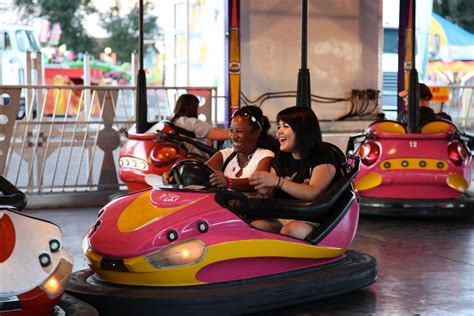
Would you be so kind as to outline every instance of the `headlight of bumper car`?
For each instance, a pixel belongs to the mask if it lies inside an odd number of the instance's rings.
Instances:
[[[126,168],[135,169],[143,171],[148,171],[149,168],[147,162],[141,159],[132,157],[121,157],[119,160],[119,166],[122,168]]]
[[[70,276],[72,271],[72,264],[64,259],[61,259],[58,266],[51,276],[44,282],[40,286],[43,291],[48,295],[48,297],[52,299],[60,295],[64,292],[68,282]]]
[[[158,251],[144,256],[148,263],[149,263],[156,268],[172,268],[196,264],[202,261],[206,255],[207,251],[207,245],[203,241],[196,239],[190,239],[169,246]]]

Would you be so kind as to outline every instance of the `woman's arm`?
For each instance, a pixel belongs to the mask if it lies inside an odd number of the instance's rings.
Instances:
[[[186,130],[194,133],[197,138],[211,140],[209,141],[218,140],[225,140],[229,139],[229,130],[225,129],[217,128],[208,123],[197,118],[191,117],[181,117],[176,121],[174,123],[175,125]]]
[[[281,179],[279,184],[280,190],[281,190],[298,199],[307,200],[313,200],[328,187],[334,177],[336,173],[336,169],[334,165],[330,164],[322,164],[315,167],[312,173],[309,184],[302,184],[293,182],[289,180]]]
[[[206,138],[210,140],[216,140],[218,141],[225,140],[229,139],[230,135],[229,130],[227,129],[215,128],[213,128],[207,133]]]

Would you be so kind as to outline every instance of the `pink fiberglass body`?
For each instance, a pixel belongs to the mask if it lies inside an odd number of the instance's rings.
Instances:
[[[104,207],[104,211],[98,220],[100,227],[97,231],[93,228],[89,231],[89,243],[94,252],[108,258],[117,260],[147,255],[173,243],[167,237],[170,231],[175,231],[179,236],[178,241],[196,238],[206,243],[209,247],[248,241],[284,241],[286,246],[300,244],[322,247],[343,249],[340,256],[322,259],[282,257],[239,257],[237,253],[235,258],[214,262],[202,268],[197,275],[198,279],[207,283],[241,279],[295,270],[325,264],[339,259],[350,245],[356,233],[359,213],[358,201],[353,202],[350,209],[322,241],[315,246],[306,241],[264,231],[254,228],[237,215],[216,203],[214,192],[153,189],[136,193],[114,200]],[[198,227],[203,221],[209,226],[204,234]]]
[[[462,194],[471,180],[471,156],[467,157],[461,164],[455,164],[450,157],[451,153],[448,149],[453,142],[457,142],[450,132],[427,134],[403,134],[397,133],[375,132],[373,137],[366,142],[376,144],[379,149],[379,155],[376,161],[370,165],[364,164],[363,158],[359,174],[356,176],[355,182],[372,174],[374,179],[381,179],[381,183],[369,189],[359,190],[361,196],[365,197],[388,198],[425,199],[453,199]]]

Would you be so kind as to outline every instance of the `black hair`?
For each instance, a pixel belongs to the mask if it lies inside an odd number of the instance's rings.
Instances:
[[[279,112],[276,119],[278,124],[281,120],[282,121],[288,124],[292,128],[295,133],[295,147],[301,157],[301,167],[298,173],[305,172],[309,167],[312,157],[316,155],[319,151],[323,149],[323,144],[321,132],[318,119],[315,113],[310,108],[304,107],[294,106],[285,109]],[[288,164],[284,163],[290,158],[291,153],[286,153],[280,152],[279,155],[280,155],[283,167]]]
[[[427,100],[425,101],[430,101],[433,97],[432,93],[429,87],[423,83],[419,83],[420,97],[420,99]]]
[[[268,132],[270,128],[270,123],[267,117],[265,116],[260,108],[255,106],[244,106],[235,112],[232,117],[236,116],[240,116],[248,119],[250,125],[257,129],[261,131],[260,135],[257,141],[257,147],[268,149],[275,151],[276,149],[276,141]]]
[[[197,118],[198,115],[197,115],[199,103],[199,99],[195,96],[192,94],[182,94],[178,99],[175,106],[174,110],[174,114],[171,120],[173,122],[180,117],[192,117]]]

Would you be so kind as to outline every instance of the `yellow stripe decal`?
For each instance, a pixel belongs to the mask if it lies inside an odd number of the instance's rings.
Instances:
[[[437,170],[439,171],[448,169],[448,165],[445,161],[441,160],[425,158],[398,158],[394,159],[388,159],[381,162],[379,166],[381,170]]]
[[[152,191],[146,191],[127,206],[120,216],[117,222],[117,227],[120,232],[125,233],[135,231],[173,213],[189,206],[207,197],[207,195],[185,204],[175,207],[163,208],[157,207],[151,203],[150,195]]]
[[[196,276],[200,269],[213,263],[232,259],[245,258],[281,257],[288,258],[321,259],[335,258],[344,254],[345,249],[340,248],[322,247],[306,244],[285,241],[273,240],[242,240],[218,244],[208,247],[207,255],[202,262],[193,265],[174,268],[157,269],[151,266],[142,256],[123,260],[127,268],[134,273],[101,270],[97,269],[96,273],[104,280],[122,284],[154,286],[178,286],[203,284],[203,282],[197,280]]]
[[[375,173],[370,173],[355,182],[355,184],[356,188],[360,191],[362,191],[374,188],[378,186],[382,183],[382,178],[379,174]]]
[[[463,193],[467,191],[469,185],[465,179],[459,175],[457,174],[450,174],[447,179],[447,182],[448,186],[455,190],[456,190]]]

